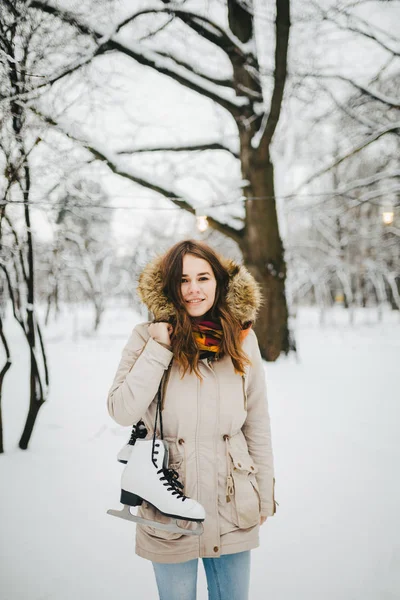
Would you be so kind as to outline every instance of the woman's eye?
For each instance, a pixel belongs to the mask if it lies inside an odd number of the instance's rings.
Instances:
[[[200,280],[206,280],[207,282],[208,278],[206,277],[201,277]],[[186,279],[182,279],[182,283],[186,282],[188,280]]]

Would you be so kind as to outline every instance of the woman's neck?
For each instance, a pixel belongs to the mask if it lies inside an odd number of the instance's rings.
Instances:
[[[211,309],[204,314],[200,316],[195,317],[191,317],[191,320],[194,322],[209,321],[215,321],[216,317],[213,317],[212,315],[212,311]],[[219,320],[218,317],[217,320]]]

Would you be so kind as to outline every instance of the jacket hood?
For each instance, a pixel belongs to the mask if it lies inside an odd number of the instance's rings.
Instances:
[[[218,258],[229,273],[229,281],[226,302],[233,317],[243,324],[248,321],[255,321],[260,307],[263,302],[259,284],[244,266],[237,263],[231,259],[225,258],[218,254]],[[139,277],[137,291],[140,298],[154,316],[155,320],[168,321],[178,313],[173,304],[164,293],[162,289],[161,264],[163,256],[159,255],[149,262],[142,271]]]

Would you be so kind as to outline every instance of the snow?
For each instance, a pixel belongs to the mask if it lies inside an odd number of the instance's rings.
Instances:
[[[398,369],[400,350],[400,321],[396,312],[384,312],[381,323],[373,309],[360,310],[355,316],[355,326],[349,326],[346,311],[339,309],[327,313],[324,327],[320,328],[318,311],[304,308],[299,311],[295,327],[299,356],[282,357],[276,364],[266,364],[276,476],[277,514],[261,527],[261,547],[252,552],[251,599],[298,600],[394,600],[400,596],[399,485],[398,476],[400,453],[398,438],[399,409],[398,396]],[[116,460],[116,454],[129,436],[129,429],[114,424],[106,410],[106,396],[123,347],[135,323],[147,319],[118,305],[109,309],[96,337],[86,333],[93,317],[84,307],[63,312],[58,322],[49,324],[45,331],[51,378],[51,391],[47,403],[41,408],[28,451],[16,448],[27,410],[29,357],[20,329],[9,317],[5,326],[14,362],[5,379],[3,395],[5,454],[0,456],[0,478],[3,486],[0,502],[0,587],[3,600],[54,600],[132,598],[158,599],[151,563],[134,555],[134,524],[107,516],[107,508],[119,508],[119,480],[122,467]],[[204,572],[199,568],[198,600],[207,598]]]
[[[268,120],[268,115],[265,113],[263,116],[260,128],[257,131],[254,135],[251,140],[251,144],[252,148],[256,149],[258,148],[260,144],[266,128]]]

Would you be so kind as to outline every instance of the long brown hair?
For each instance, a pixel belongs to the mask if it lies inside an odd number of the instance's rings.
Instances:
[[[246,353],[242,350],[240,334],[243,325],[237,319],[232,316],[226,302],[226,297],[229,281],[229,274],[222,264],[214,250],[204,242],[193,240],[185,240],[177,243],[168,250],[161,261],[161,270],[163,291],[176,308],[176,317],[171,319],[174,331],[171,337],[172,348],[174,356],[181,368],[183,377],[189,368],[190,374],[193,370],[198,378],[203,380],[198,368],[200,353],[193,334],[191,318],[186,309],[181,290],[181,284],[183,268],[183,257],[188,254],[204,259],[210,264],[216,279],[216,287],[215,298],[211,311],[211,318],[220,320],[223,332],[221,343],[220,355],[230,355],[233,364],[236,371],[243,375],[245,366],[251,363]]]

